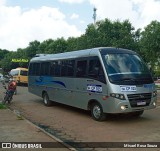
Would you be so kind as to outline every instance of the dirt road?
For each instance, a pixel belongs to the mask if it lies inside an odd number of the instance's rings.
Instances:
[[[103,122],[99,122],[95,121],[90,117],[90,113],[79,109],[66,106],[65,105],[57,104],[55,106],[49,107],[44,106],[42,99],[32,94],[28,93],[27,87],[18,87],[18,94],[15,96],[13,101],[9,107],[13,109],[19,110],[25,117],[37,125],[45,129],[62,140],[65,141],[72,141],[85,142],[160,142],[160,107],[158,106],[156,109],[145,111],[141,118],[133,118],[125,116],[110,116],[107,120]],[[160,98],[157,103],[160,105]]]

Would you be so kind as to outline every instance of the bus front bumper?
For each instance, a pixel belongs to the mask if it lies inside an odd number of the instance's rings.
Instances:
[[[156,108],[157,102],[157,98],[155,97],[153,98],[152,98],[149,104],[145,104],[145,100],[144,102],[136,102],[136,105],[135,106],[131,106],[130,102],[127,100],[119,101],[121,100],[115,100],[116,107],[115,105],[115,107],[111,106],[113,107],[109,107],[109,109],[107,109],[108,107],[107,105],[105,109],[104,107],[104,112],[107,113],[126,113],[138,111],[145,110],[153,109]]]

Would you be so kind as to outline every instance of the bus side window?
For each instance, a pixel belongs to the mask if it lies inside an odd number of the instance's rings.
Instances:
[[[59,77],[61,74],[61,61],[55,61],[55,76]]]
[[[89,67],[88,76],[92,78],[102,82],[105,83],[106,83],[104,74],[103,69],[99,60],[98,59],[97,57],[96,59],[90,60],[89,63]]]
[[[66,77],[67,76],[68,68],[67,70],[68,61],[67,60],[63,60],[62,62],[61,60],[61,75],[62,77]]]
[[[74,76],[74,70],[75,64],[75,60],[70,60],[69,59],[68,64],[67,68],[68,66],[68,71],[67,76],[71,77]]]
[[[29,71],[28,74],[31,75],[32,75],[33,71],[33,63],[30,63],[29,67]]]
[[[40,74],[40,63],[32,63],[31,65],[30,63],[29,71],[29,75],[35,76],[39,76]]]
[[[56,62],[54,60],[52,63],[51,61],[50,70],[50,75],[53,76],[55,75],[55,68]]]
[[[48,62],[44,62],[42,63],[41,64],[41,75],[48,76],[50,73],[50,63]]]
[[[35,66],[35,75],[38,76],[40,75],[40,63],[36,63]]]
[[[76,75],[76,77],[85,77],[86,75],[87,64],[87,60],[82,60],[84,61],[77,61]]]

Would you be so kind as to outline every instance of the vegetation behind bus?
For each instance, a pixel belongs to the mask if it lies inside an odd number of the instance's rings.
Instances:
[[[0,49],[0,65],[4,70],[5,73],[17,67],[28,67],[28,63],[24,62],[19,62],[21,63],[16,62],[14,63],[10,61],[13,59],[20,59],[22,58],[30,60],[35,54],[42,53],[57,53],[75,50],[79,50],[91,48],[96,47],[118,47],[130,49],[138,52],[142,56],[146,63],[149,63],[153,71],[156,69],[156,76],[160,76],[160,69],[156,67],[160,67],[160,36],[159,38],[160,32],[160,22],[156,21],[152,21],[150,24],[145,27],[143,31],[140,29],[135,29],[130,22],[126,20],[122,22],[118,21],[111,21],[107,19],[96,22],[96,26],[92,25],[94,24],[89,24],[86,29],[85,33],[79,37],[75,38],[70,36],[66,41],[63,37],[55,40],[51,39],[48,39],[42,42],[36,40],[29,43],[29,46],[23,49],[21,48],[17,49],[17,51],[12,51],[4,50]]]

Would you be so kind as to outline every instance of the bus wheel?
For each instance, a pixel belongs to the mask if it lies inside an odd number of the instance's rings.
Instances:
[[[106,118],[105,112],[104,114],[103,111],[102,106],[98,103],[96,102],[92,104],[91,107],[91,114],[93,119],[97,121],[104,121]]]
[[[43,101],[45,106],[51,106],[52,104],[52,102],[50,101],[47,93],[44,93],[43,96]]]

